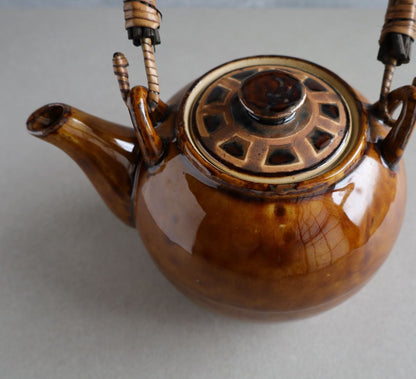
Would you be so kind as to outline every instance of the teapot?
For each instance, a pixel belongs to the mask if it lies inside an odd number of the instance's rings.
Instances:
[[[121,53],[114,53],[113,66],[121,94],[130,114],[133,128],[105,121],[62,103],[49,104],[35,111],[26,122],[29,133],[62,149],[80,166],[113,213],[128,226],[137,228],[143,242],[161,272],[182,292],[198,303],[231,315],[267,320],[281,320],[307,317],[331,308],[347,299],[365,285],[387,258],[399,233],[404,214],[406,193],[406,175],[402,156],[416,122],[416,78],[411,85],[391,90],[393,75],[396,67],[409,62],[411,46],[416,34],[416,0],[390,0],[380,40],[379,59],[385,66],[380,99],[373,105],[333,72],[306,60],[286,56],[268,55],[237,59],[215,68],[181,90],[166,103],[161,100],[154,47],[161,42],[159,32],[161,16],[154,0],[124,0],[125,25],[129,39],[143,50],[148,86],[130,87],[127,58]]]

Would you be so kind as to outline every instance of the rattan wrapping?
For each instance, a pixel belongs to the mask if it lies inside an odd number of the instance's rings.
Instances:
[[[416,1],[412,0],[390,0],[386,15],[385,22],[381,35],[380,42],[383,42],[388,33],[397,33],[409,36],[413,41],[416,36]]]

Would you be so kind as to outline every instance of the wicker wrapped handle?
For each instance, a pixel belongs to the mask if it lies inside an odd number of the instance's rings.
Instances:
[[[378,58],[385,65],[385,69],[380,97],[377,110],[380,117],[390,124],[392,123],[392,119],[388,111],[387,102],[387,98],[390,91],[394,73],[396,67],[410,62],[411,46],[416,36],[416,0],[389,0],[385,21],[379,42],[380,46]]]
[[[135,46],[141,46],[143,54],[148,84],[148,106],[151,113],[158,107],[160,100],[160,89],[159,80],[154,53],[154,46],[161,43],[160,38],[159,31],[161,20],[161,12],[157,9],[155,0],[124,0],[124,6],[125,26],[128,33],[128,37],[132,40]]]
[[[168,107],[160,99],[159,79],[154,56],[154,45],[160,43],[159,29],[161,20],[161,15],[157,8],[154,0],[123,0],[124,4],[125,24],[129,39],[133,41],[134,45],[142,47],[148,83],[148,88],[140,86],[130,88],[128,69],[129,64],[127,58],[120,52],[115,53],[113,57],[113,65],[114,73],[117,79],[122,97],[128,108],[143,158],[144,162],[150,167],[156,165],[161,160],[164,153],[164,145],[154,126],[163,120],[168,113]]]
[[[416,1],[408,0],[390,0],[386,14],[385,20],[380,39],[380,48],[378,58],[381,61],[385,64],[395,61],[397,66],[410,61],[410,55],[411,45],[416,36]]]
[[[161,13],[157,8],[154,0],[124,0],[125,27],[128,32],[128,37],[137,46],[141,46],[143,38],[150,38],[152,45],[161,44],[159,30],[161,22]]]

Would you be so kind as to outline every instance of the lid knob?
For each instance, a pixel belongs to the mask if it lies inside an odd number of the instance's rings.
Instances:
[[[284,71],[278,70],[271,70],[258,73],[248,78],[243,84],[239,91],[239,100],[251,117],[260,122],[271,125],[279,125],[289,121],[295,116],[296,112],[303,104],[306,97],[306,93],[302,84],[299,80]]]

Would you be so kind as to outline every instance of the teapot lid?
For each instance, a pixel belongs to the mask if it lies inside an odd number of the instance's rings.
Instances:
[[[339,78],[325,69],[312,63],[294,58],[275,56],[262,56],[237,60],[216,68],[196,82],[184,101],[178,129],[186,155],[190,155],[220,177],[236,184],[257,184],[259,189],[276,189],[277,185],[293,184],[317,177],[331,170],[356,148],[358,140],[363,137],[362,112],[349,87]]]

